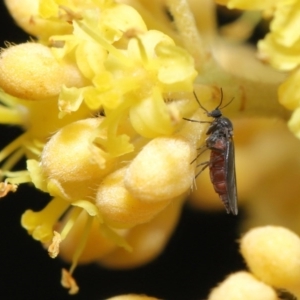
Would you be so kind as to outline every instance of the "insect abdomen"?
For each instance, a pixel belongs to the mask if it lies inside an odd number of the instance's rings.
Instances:
[[[229,206],[228,195],[226,180],[225,157],[225,152],[226,144],[224,140],[223,139],[219,139],[214,145],[211,149],[210,161],[209,165],[210,173],[210,178],[214,188],[215,192],[219,194],[219,196],[223,203],[228,213],[230,212]]]

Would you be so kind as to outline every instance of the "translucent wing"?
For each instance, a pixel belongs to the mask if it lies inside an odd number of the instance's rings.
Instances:
[[[228,197],[228,202],[230,211],[233,215],[237,215],[238,214],[238,210],[236,180],[235,162],[235,158],[234,143],[232,137],[228,138],[226,142],[225,159],[225,172],[226,182]]]

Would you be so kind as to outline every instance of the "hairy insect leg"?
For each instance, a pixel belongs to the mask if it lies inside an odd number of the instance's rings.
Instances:
[[[210,124],[213,122],[209,121],[203,121],[195,120],[187,118],[185,118],[183,117],[182,119],[187,121],[199,123],[206,123]]]
[[[204,166],[195,176],[196,179],[209,165],[213,163],[219,159],[219,156],[217,157],[212,161],[208,161],[204,162],[201,163],[196,165],[196,168],[202,165],[204,165]],[[220,153],[220,154],[224,153],[224,150],[223,150],[216,148],[207,148],[205,145],[205,149],[199,153],[196,157],[191,163],[191,164],[198,159],[199,156],[207,150],[212,150]]]
[[[196,167],[203,165],[205,166],[203,167],[202,167],[200,171],[195,175],[195,179],[196,178],[210,165],[210,161],[205,161],[207,162],[204,162],[200,164],[199,163]]]
[[[208,150],[210,149],[205,146],[202,146],[204,147],[200,147],[200,148],[196,150],[202,150],[200,149],[205,148],[198,154],[197,155],[193,160],[192,160],[190,164],[193,164],[200,156],[202,154],[207,150]]]
[[[196,168],[202,165],[206,165],[196,174],[195,178],[197,178],[197,176],[201,174],[203,170],[204,171],[210,164],[212,164],[219,159],[220,156],[219,156],[214,159],[215,160],[203,162],[197,165],[196,164]],[[220,149],[217,149],[213,151],[218,151],[219,153],[223,153],[224,151]],[[201,153],[199,154],[201,154],[206,150],[210,149],[211,148],[207,148]],[[193,160],[193,162],[196,160],[199,155],[197,155],[196,159]]]

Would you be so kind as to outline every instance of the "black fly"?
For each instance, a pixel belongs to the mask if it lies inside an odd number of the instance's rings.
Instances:
[[[236,180],[235,161],[233,135],[233,126],[230,120],[222,116],[221,109],[225,107],[231,103],[233,99],[223,107],[221,107],[223,99],[223,92],[221,88],[221,98],[220,103],[215,109],[210,112],[203,107],[194,92],[195,98],[199,105],[206,113],[208,117],[215,118],[212,122],[199,121],[183,118],[186,120],[201,123],[211,123],[206,133],[208,135],[205,147],[195,159],[192,163],[206,150],[211,150],[210,159],[209,161],[197,165],[197,167],[201,165],[204,167],[196,174],[195,178],[205,169],[209,166],[210,172],[210,178],[216,193],[218,193],[224,205],[227,212],[236,215],[238,214]]]

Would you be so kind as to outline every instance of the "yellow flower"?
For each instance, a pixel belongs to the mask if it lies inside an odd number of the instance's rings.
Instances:
[[[289,1],[280,0],[272,1],[258,1],[236,0],[230,0],[226,1],[217,1],[218,3],[229,6],[227,8],[234,8],[246,10],[262,10],[267,14],[271,13],[273,16],[270,26],[270,33],[258,43],[259,57],[273,66],[281,70],[291,70],[298,66],[300,61],[298,54],[300,45],[299,44],[298,30],[299,22],[299,1],[295,0]]]
[[[291,299],[295,299],[300,295],[299,282],[299,267],[300,245],[300,239],[296,234],[285,228],[277,226],[266,226],[254,228],[247,232],[242,238],[240,244],[241,252],[250,270],[249,272],[244,271],[240,271],[230,275],[217,287],[213,289],[208,298],[210,300],[225,299],[244,299],[255,300],[260,299],[264,300]],[[291,297],[289,298],[280,298],[284,295]]]
[[[59,101],[61,112],[75,111],[83,100],[93,110],[103,108],[107,119],[105,123],[108,128],[117,122],[120,117],[129,111],[132,124],[135,130],[143,136],[151,138],[161,135],[170,135],[174,130],[168,109],[163,100],[164,95],[180,91],[192,91],[192,82],[196,75],[193,65],[193,60],[185,51],[175,45],[171,39],[162,33],[153,30],[138,34],[130,39],[126,50],[118,49],[102,40],[97,35],[95,43],[87,42],[81,43],[76,50],[79,69],[92,80],[92,85],[78,90],[63,89]],[[97,65],[94,61],[84,63],[85,57],[91,60],[93,53],[105,53],[111,51],[109,55],[101,54],[97,61],[102,56],[103,60],[97,64],[102,67],[91,72],[92,66]],[[92,33],[92,29],[81,23],[83,28]],[[82,35],[82,27],[77,29]],[[55,37],[54,39],[63,39],[63,37]],[[86,48],[83,53],[82,46]],[[66,106],[66,102],[72,105]]]
[[[140,14],[130,6],[109,1],[60,1],[40,0],[38,9],[25,12],[23,5],[15,14],[16,18],[33,14],[39,23],[33,28],[42,43],[28,43],[9,47],[2,51],[0,61],[0,81],[2,101],[0,122],[20,125],[27,131],[0,152],[0,161],[4,161],[0,174],[6,179],[1,184],[1,196],[5,196],[9,191],[16,191],[18,183],[32,182],[36,188],[48,193],[54,197],[41,212],[27,210],[22,217],[22,225],[32,237],[48,246],[49,255],[54,259],[61,251],[61,256],[73,263],[69,271],[63,270],[62,284],[74,295],[79,289],[72,275],[77,264],[90,262],[112,253],[105,262],[111,265],[117,246],[131,252],[132,246],[126,241],[127,237],[137,248],[140,239],[150,234],[158,225],[165,228],[163,238],[146,252],[131,258],[131,265],[144,263],[159,254],[176,225],[182,201],[193,180],[194,165],[189,164],[196,154],[197,136],[184,137],[186,133],[193,124],[186,124],[182,129],[180,108],[190,115],[193,106],[182,95],[193,90],[193,81],[196,75],[193,59],[185,50],[177,46],[169,36],[157,30],[148,30]],[[24,154],[27,158],[27,170],[11,172],[10,170]],[[184,101],[167,104],[165,100],[179,92]],[[156,168],[150,170],[145,161],[156,160]],[[92,240],[98,240],[100,246],[91,251]],[[43,34],[38,33],[45,26],[49,26],[49,30]],[[139,231],[135,227],[148,222],[153,225],[143,226]],[[167,213],[168,222],[162,222],[165,209]],[[127,160],[133,160],[132,165],[120,164]],[[181,162],[181,167],[172,172],[177,162]],[[161,169],[155,181],[150,179]],[[9,8],[13,10],[13,3],[8,1]],[[50,47],[45,46],[46,38],[50,43]],[[167,209],[171,202],[177,203]],[[66,35],[52,35],[62,32]],[[146,138],[156,138],[151,142]]]
[[[294,71],[288,75],[288,78],[283,82],[278,91],[279,102],[288,109],[294,111],[291,118],[288,123],[290,129],[299,139],[299,126],[300,122],[299,107],[299,95],[300,91],[298,82],[300,58],[299,55],[300,45],[300,41],[298,32],[300,16],[299,14],[300,2],[295,0],[289,1],[280,0],[276,1],[257,1],[233,0],[227,1],[216,1],[226,5],[230,8],[236,8],[240,9],[253,10],[257,9],[265,11],[266,15],[271,13],[272,17],[270,24],[270,31],[263,39],[258,42],[258,57],[263,61],[268,63],[275,68],[284,71]]]
[[[103,266],[115,269],[129,269],[143,265],[153,260],[160,253],[161,253],[168,242],[176,227],[179,218],[184,197],[180,197],[160,213],[158,214],[149,222],[144,223],[134,227],[126,234],[126,239],[131,246],[133,250],[132,252],[120,247],[116,248],[107,255],[101,257],[98,256],[97,262]]]
[[[40,163],[40,167],[44,178],[46,178],[48,192],[54,196],[59,196],[69,201],[73,201],[81,199],[88,199],[94,195],[94,191],[106,175],[113,169],[115,162],[113,158],[92,143],[94,137],[98,132],[96,131],[103,118],[89,118],[68,124],[54,135],[50,139],[45,146],[41,154]],[[63,164],[64,168],[60,168]]]
[[[300,45],[299,42],[299,38],[297,33],[299,24],[299,1],[292,1],[288,2],[284,1],[278,1],[274,14],[274,18],[270,24],[271,33],[267,35],[265,39],[261,41],[258,45],[262,58],[269,62],[276,68],[283,70],[291,70],[298,66],[300,61],[298,55]]]
[[[182,206],[194,183],[195,171],[207,165],[203,156],[196,163],[197,151],[206,151],[201,147],[205,142],[207,128],[213,119],[206,116],[202,106],[209,111],[216,108],[224,109],[224,115],[231,117],[243,114],[261,114],[268,117],[286,117],[286,111],[275,101],[278,86],[285,80],[285,76],[257,61],[254,51],[243,45],[229,44],[216,29],[214,6],[205,1],[200,4],[206,6],[200,11],[198,1],[167,0],[166,5],[172,18],[168,18],[161,1],[137,1],[89,0],[41,0],[33,5],[14,7],[14,0],[5,0],[20,25],[36,36],[37,41],[8,47],[0,52],[0,84],[1,90],[0,123],[18,126],[24,128],[24,133],[0,152],[1,171],[0,196],[16,191],[19,184],[31,182],[38,189],[54,197],[39,213],[27,209],[21,218],[22,225],[33,238],[43,243],[52,259],[59,256],[71,264],[70,270],[62,270],[62,284],[72,294],[78,293],[79,288],[73,276],[76,265],[94,262],[110,268],[130,268],[140,266],[152,260],[162,252],[177,224]],[[264,138],[269,126],[263,122],[250,126],[245,120],[236,123],[237,167],[239,196],[251,212],[251,200],[261,198],[260,180],[278,176],[274,170],[282,161],[265,145],[273,139]],[[291,11],[280,14],[286,2],[262,2],[229,1],[229,5],[275,12],[270,34],[281,33],[281,43],[297,44],[292,26],[281,26]],[[267,300],[276,297],[274,289],[247,273],[242,273],[237,279],[241,288],[235,291],[247,294],[249,289],[243,289],[244,283]],[[294,89],[297,76],[296,72],[281,86],[280,97],[288,108],[297,109],[298,99]],[[191,193],[195,204],[205,195],[206,189],[199,187]],[[293,56],[294,47],[282,64],[286,69],[297,63]],[[27,169],[11,171],[23,155],[27,160]],[[252,162],[265,154],[265,165],[256,172],[257,165]],[[287,146],[284,133],[276,131],[282,146]],[[282,193],[277,192],[281,185],[277,184],[272,191],[278,197],[283,198]],[[203,207],[212,208],[212,202],[200,200]],[[37,21],[32,29],[23,18]],[[290,176],[284,176],[280,183],[290,180]],[[215,193],[206,199],[219,199]],[[148,12],[159,12],[157,19]],[[224,91],[224,99],[220,99],[221,87]],[[199,103],[195,100],[193,91],[198,95]],[[281,211],[284,215],[288,210],[286,206]],[[290,153],[278,148],[283,154]],[[293,95],[290,100],[283,97]]]
[[[300,107],[300,87],[299,83],[300,75],[300,70],[298,67],[287,79],[279,88],[278,92],[279,98],[280,103],[290,110],[294,110],[293,111],[292,115],[288,123],[290,130],[300,139],[300,127],[299,129],[300,121],[299,111]]]
[[[229,276],[217,287],[213,289],[208,298],[208,300],[229,299],[234,299],[257,300],[278,300],[277,296],[273,288],[258,280],[251,274],[245,271],[240,271]]]
[[[298,297],[300,296],[299,282],[300,270],[299,266],[300,250],[300,237],[286,228],[273,226],[264,226],[266,227],[255,228],[249,231],[241,240],[241,252],[245,259],[249,268],[257,278],[274,287],[287,289]]]

